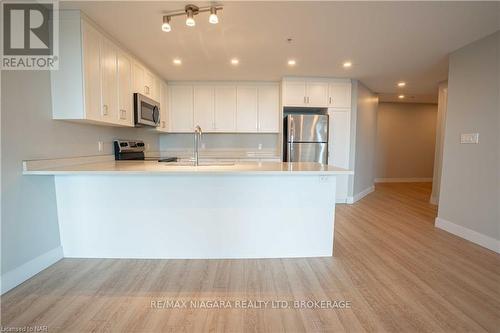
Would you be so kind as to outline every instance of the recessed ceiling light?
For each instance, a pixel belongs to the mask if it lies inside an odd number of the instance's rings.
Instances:
[[[343,67],[346,68],[350,68],[352,67],[352,63],[351,61],[347,61],[343,63]]]
[[[237,58],[233,58],[232,60],[231,58],[231,64],[234,65],[238,65],[239,64],[239,60]]]
[[[177,58],[175,58],[174,60],[173,58],[173,63],[176,65],[181,65],[182,63],[181,59]]]
[[[402,81],[401,81],[397,83],[397,86],[400,87],[405,87],[406,86],[406,82]]]
[[[295,66],[296,64],[296,60],[290,59],[292,60],[288,60],[288,65],[291,66]]]
[[[397,97],[400,99],[404,99],[405,97],[405,95],[402,95],[402,94]]]

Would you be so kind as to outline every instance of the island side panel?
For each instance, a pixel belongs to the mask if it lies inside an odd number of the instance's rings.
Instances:
[[[331,256],[333,249],[335,194],[336,176],[271,175],[267,176],[245,175],[219,175],[213,176],[191,175],[163,176],[131,175],[69,175],[55,177],[61,240],[65,257],[106,258],[271,258]]]

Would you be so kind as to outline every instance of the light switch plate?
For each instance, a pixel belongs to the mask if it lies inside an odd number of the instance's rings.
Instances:
[[[461,133],[460,139],[460,143],[463,144],[478,144],[479,142],[479,133]]]

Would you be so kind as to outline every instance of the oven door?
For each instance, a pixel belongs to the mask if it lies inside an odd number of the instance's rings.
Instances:
[[[160,120],[160,107],[159,103],[143,95],[138,93],[134,93],[135,124],[137,126],[149,126],[158,127]]]

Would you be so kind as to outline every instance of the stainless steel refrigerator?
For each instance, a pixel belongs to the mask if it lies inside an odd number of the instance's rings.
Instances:
[[[316,162],[326,164],[328,163],[328,137],[329,127],[328,129],[329,120],[328,115],[288,115],[286,121],[286,162]]]

